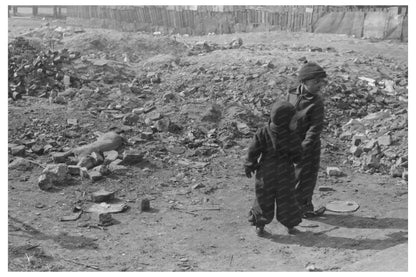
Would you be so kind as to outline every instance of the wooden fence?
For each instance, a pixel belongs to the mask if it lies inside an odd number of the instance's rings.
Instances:
[[[283,30],[295,32],[299,31],[314,32],[319,19],[331,12],[349,12],[353,11],[368,12],[393,12],[407,15],[407,6],[388,7],[384,6],[67,6],[67,19],[73,18],[74,23],[85,23],[91,26],[118,29],[128,31],[161,31],[165,33],[177,33],[193,35],[205,35],[211,33],[219,34],[224,33]]]

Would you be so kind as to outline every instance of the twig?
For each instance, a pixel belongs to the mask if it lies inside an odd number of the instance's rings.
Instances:
[[[233,255],[231,255],[230,262],[229,266],[230,264],[230,267],[233,261]]]
[[[211,210],[216,211],[214,210],[218,211],[222,209],[220,208],[199,208],[201,209],[197,209],[191,210],[191,212],[198,211],[207,210]]]
[[[66,261],[74,263],[80,265],[94,269],[98,271],[102,271],[101,270],[99,267],[91,265],[86,264],[79,262],[74,261],[72,260],[66,259],[62,257],[60,258]]]

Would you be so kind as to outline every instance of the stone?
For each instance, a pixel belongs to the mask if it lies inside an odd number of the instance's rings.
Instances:
[[[377,140],[378,144],[381,145],[387,146],[391,145],[392,141],[392,140],[390,135],[384,135],[380,137]]]
[[[145,111],[146,110],[142,107],[140,108],[136,108],[132,110],[132,114],[137,115],[143,114]]]
[[[102,179],[103,178],[102,174],[99,171],[93,170],[88,172],[89,176],[89,179],[93,181],[97,181]]]
[[[344,131],[346,132],[341,133],[339,137],[341,140],[347,140],[351,139],[352,135],[353,135],[352,132],[348,131]]]
[[[77,165],[81,167],[86,167],[84,168],[90,169],[94,167],[95,165],[95,159],[91,156],[85,156],[87,157],[82,157],[80,160]]]
[[[399,158],[396,162],[395,164],[398,166],[405,167],[403,168],[408,168],[408,158],[403,156],[404,157],[399,157]]]
[[[369,153],[365,158],[365,166],[369,168],[375,168],[375,169],[379,168],[380,164],[380,159],[377,154]]]
[[[406,170],[404,170],[402,174],[402,179],[406,180],[407,182],[408,178],[408,171]]]
[[[390,171],[390,175],[393,177],[402,177],[404,170],[404,169],[395,165],[393,165],[392,167],[391,165]]]
[[[171,101],[176,99],[176,95],[172,92],[166,92],[162,97],[163,101],[166,103],[170,102]]]
[[[141,138],[147,140],[151,140],[153,137],[153,132],[147,131],[143,131],[145,132],[141,132],[140,135]]]
[[[144,156],[143,153],[137,150],[125,150],[123,153],[123,159],[122,163],[123,165],[134,164],[142,161]]]
[[[91,195],[91,200],[96,203],[107,202],[109,202],[115,199],[115,191],[111,192],[101,189],[101,190],[94,192]]]
[[[16,145],[11,147],[10,148],[10,153],[14,156],[23,156],[25,155],[25,151],[26,147],[23,145]]]
[[[42,155],[44,151],[44,146],[39,144],[34,144],[31,148],[32,152],[38,155]]]
[[[67,166],[68,170],[68,173],[71,175],[80,176],[81,171],[81,167],[76,165],[69,165]]]
[[[65,163],[67,159],[68,155],[68,153],[66,152],[54,152],[56,153],[52,153],[52,158],[55,164],[56,163]]]
[[[32,169],[34,164],[25,158],[17,157],[16,159],[11,162],[8,166],[9,169],[13,169],[21,171],[28,171]]]
[[[51,188],[55,185],[59,185],[63,183],[67,180],[67,175],[68,171],[67,166],[66,164],[51,164],[46,166],[38,180],[38,186],[43,190],[47,190]]]
[[[368,152],[371,151],[374,147],[375,145],[379,145],[378,144],[377,140],[373,139],[369,141],[363,146],[363,150],[364,152]]]
[[[132,113],[129,113],[123,117],[122,123],[125,125],[132,126],[138,123],[140,119],[140,115]]]
[[[328,176],[331,176],[338,177],[343,175],[343,172],[337,167],[327,167],[326,172]]]
[[[350,152],[350,153],[354,155],[356,157],[360,157],[363,152],[363,149],[361,147],[353,145],[352,147],[351,145]]]
[[[111,213],[102,213],[98,214],[98,225],[101,226],[108,226],[113,225],[113,219]]]
[[[43,153],[49,153],[53,148],[54,147],[50,144],[46,144],[43,148]]]
[[[38,181],[38,185],[41,190],[45,190],[45,191],[49,190],[53,188],[53,184],[46,175],[43,174],[39,176]]]
[[[89,179],[89,174],[88,169],[84,167],[80,167],[80,175],[81,179]]]
[[[352,144],[353,146],[357,146],[361,144],[367,139],[366,136],[362,135],[354,135],[352,138]]]
[[[121,165],[122,160],[120,159],[116,159],[116,160],[112,162],[108,165],[108,169],[113,173],[118,174],[126,173],[124,172],[128,171],[128,167]]]
[[[104,176],[104,175],[108,175],[110,172],[110,170],[109,170],[107,165],[100,165],[95,167],[91,170],[94,171],[96,171],[100,173],[100,174]]]
[[[161,114],[157,112],[149,115],[149,119],[152,121],[156,121],[162,118],[163,117],[162,114]]]
[[[145,198],[141,200],[140,205],[140,209],[142,212],[149,211],[150,209],[150,200],[146,198]]]
[[[319,186],[318,190],[321,191],[327,192],[328,191],[334,191],[336,190],[331,187],[327,186]]]
[[[170,119],[166,117],[155,122],[155,128],[160,132],[165,132],[169,130],[170,123]]]
[[[118,158],[119,154],[117,151],[113,150],[111,151],[107,151],[103,153],[104,155],[104,161],[106,161],[110,162],[114,161]]]
[[[78,125],[78,120],[75,118],[69,118],[71,119],[67,119],[67,124],[70,125],[74,125],[74,126]]]
[[[201,121],[218,122],[221,120],[222,114],[220,106],[216,105],[217,104],[214,104],[210,105],[201,117]]]
[[[104,162],[104,158],[100,153],[96,152],[93,152],[89,155],[93,158],[94,166],[101,164]]]

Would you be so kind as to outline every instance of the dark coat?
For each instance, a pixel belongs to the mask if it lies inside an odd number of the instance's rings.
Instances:
[[[257,131],[249,148],[245,166],[256,170],[255,179],[255,183],[256,199],[252,211],[255,215],[257,219],[257,225],[262,225],[270,223],[274,216],[275,205],[276,207],[276,219],[284,225],[288,227],[292,227],[298,225],[301,221],[302,214],[295,196],[295,181],[294,162],[299,162],[302,154],[300,141],[294,132],[289,131],[289,121],[279,124],[282,122],[271,122],[266,126]],[[283,119],[285,116],[277,116],[277,118]]]
[[[300,163],[296,164],[295,170],[296,174],[296,192],[297,200],[304,210],[313,210],[312,201],[313,192],[316,185],[318,173],[320,165],[320,159],[321,143],[320,136],[323,128],[324,120],[324,103],[322,97],[319,95],[310,95],[301,93],[301,86],[289,91],[288,101],[299,111],[309,108],[304,116],[298,120],[298,125],[296,131],[302,142],[303,157]]]

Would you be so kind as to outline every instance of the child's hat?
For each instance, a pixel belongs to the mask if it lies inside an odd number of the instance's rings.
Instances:
[[[312,79],[321,78],[325,78],[327,75],[323,68],[316,63],[312,62],[308,62],[302,66],[298,72],[298,80],[300,81],[304,81]]]

